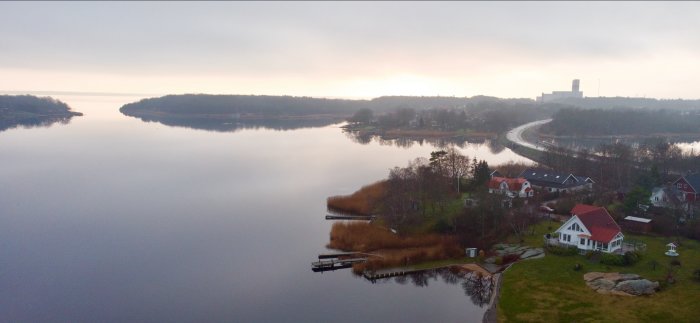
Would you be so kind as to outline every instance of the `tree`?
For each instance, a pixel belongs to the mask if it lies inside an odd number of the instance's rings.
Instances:
[[[374,115],[372,110],[367,108],[363,108],[354,113],[352,117],[350,117],[348,121],[356,123],[370,123],[373,118],[373,114]]]
[[[453,183],[455,183],[456,190],[459,194],[460,190],[460,186],[461,178],[467,174],[469,170],[469,158],[463,155],[457,150],[453,147],[452,147],[446,151],[445,159],[446,169],[448,174],[452,179]]]
[[[472,164],[473,166],[472,172],[473,176],[472,180],[472,184],[474,188],[478,188],[485,185],[490,178],[490,171],[487,162],[483,160],[476,162],[476,159],[474,159]]]
[[[636,210],[639,204],[643,204],[648,205],[650,202],[651,193],[647,190],[639,186],[635,186],[629,193],[625,195],[624,206],[626,211],[629,212]]]

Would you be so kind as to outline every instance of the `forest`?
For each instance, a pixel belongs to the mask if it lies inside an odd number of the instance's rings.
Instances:
[[[39,97],[28,95],[0,95],[0,131],[20,126],[28,127],[37,126],[46,126],[56,122],[65,122],[74,116],[81,116],[82,113],[72,111],[67,104],[55,99],[48,97]]]
[[[564,108],[554,113],[552,122],[541,126],[540,132],[560,136],[570,136],[627,135],[642,135],[665,134],[671,133],[680,134],[700,133],[700,110],[677,111],[673,110],[632,109],[628,108],[610,109],[596,109]]]

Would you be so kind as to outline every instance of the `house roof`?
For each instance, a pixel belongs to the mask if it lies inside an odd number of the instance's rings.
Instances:
[[[597,209],[600,207],[584,204],[577,204],[572,208],[571,213],[572,215],[576,215],[580,214]]]
[[[595,207],[588,205],[584,206],[595,208],[576,215],[592,235],[590,239],[597,241],[604,242],[610,242],[621,230],[620,228],[605,208],[601,207]]]
[[[528,181],[523,178],[515,178],[497,177],[493,177],[489,182],[489,188],[496,189],[500,189],[500,182],[506,182],[507,186],[510,191],[520,191],[523,184]]]
[[[695,173],[697,174],[686,175],[688,176],[683,176],[688,184],[692,187],[695,192],[700,192],[700,173]]]
[[[651,219],[636,217],[632,216],[628,216],[624,218],[624,220],[631,221],[635,222],[648,223],[652,221]]]
[[[562,188],[583,185],[588,181],[593,182],[589,177],[575,176],[570,173],[564,173],[538,168],[528,168],[522,172],[519,176],[524,178],[535,184],[541,184],[541,186],[554,187],[560,187]],[[567,182],[568,179],[574,179],[570,182]]]

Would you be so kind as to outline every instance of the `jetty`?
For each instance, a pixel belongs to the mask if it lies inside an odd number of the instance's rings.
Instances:
[[[322,254],[318,254],[318,259],[328,259],[344,257],[355,257],[363,253],[355,252],[342,252],[342,253]]]
[[[367,216],[353,215],[326,215],[325,218],[327,220],[353,220],[370,221],[375,219],[377,217],[374,215]]]
[[[419,272],[425,271],[427,269],[406,269],[398,268],[393,270],[377,271],[364,271],[362,276],[368,280],[375,282],[378,279],[387,278],[406,275],[414,273]]]
[[[351,267],[355,263],[366,262],[368,258],[350,258],[348,259],[342,259],[320,260],[312,263],[312,270],[317,272],[318,271],[337,270],[335,269],[347,268]]]

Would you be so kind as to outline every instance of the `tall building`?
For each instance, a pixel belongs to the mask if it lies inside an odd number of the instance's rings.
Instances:
[[[551,93],[547,94],[548,93],[542,93],[542,96],[537,97],[537,101],[542,103],[555,101],[563,99],[572,98],[583,98],[583,92],[581,92],[579,88],[580,84],[580,80],[575,78],[572,82],[572,86],[571,91],[555,91]]]

